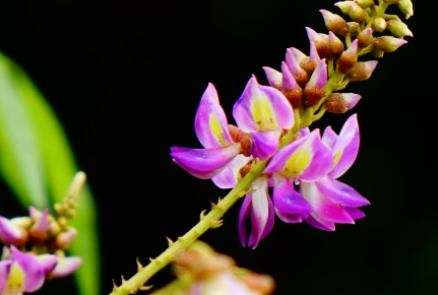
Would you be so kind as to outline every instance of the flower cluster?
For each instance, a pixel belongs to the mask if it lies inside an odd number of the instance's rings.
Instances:
[[[394,51],[407,42],[404,38],[413,34],[397,15],[385,14],[387,7],[396,3],[407,19],[413,14],[411,1],[398,1],[380,0],[378,6],[373,0],[339,1],[335,5],[352,20],[347,22],[342,16],[326,10],[320,10],[329,34],[319,33],[310,28],[306,28],[310,46],[309,55],[294,47],[288,48],[279,70],[269,67],[263,67],[268,85],[261,85],[253,74],[240,97],[234,104],[232,112],[236,125],[230,124],[219,100],[219,95],[211,82],[202,96],[195,118],[195,132],[203,148],[171,147],[171,156],[178,165],[194,176],[203,179],[210,179],[220,188],[231,189],[250,172],[255,163],[263,162],[265,167],[248,188],[239,214],[239,232],[242,244],[254,247],[272,230],[276,214],[283,222],[296,223],[305,221],[316,228],[329,231],[335,231],[335,224],[351,224],[365,215],[359,208],[371,203],[352,187],[338,180],[353,164],[358,154],[360,139],[357,114],[351,114],[338,134],[329,126],[322,132],[318,129],[310,130],[310,125],[326,112],[343,114],[355,107],[361,98],[359,94],[338,92],[350,83],[369,79],[377,64],[377,60],[360,60],[362,56],[369,53],[375,58],[381,58],[385,53]]]
[[[76,229],[68,224],[68,220],[75,215],[79,190],[85,179],[85,174],[80,172],[76,176],[69,191],[61,202],[55,204],[54,209],[56,216],[50,214],[48,209],[41,211],[32,206],[29,207],[28,216],[15,217],[10,219],[0,216],[0,241],[4,244],[0,264],[0,293],[19,295],[25,292],[33,292],[41,288],[46,280],[65,277],[73,273],[82,263],[82,258],[74,256],[66,256],[66,251],[77,234]]]

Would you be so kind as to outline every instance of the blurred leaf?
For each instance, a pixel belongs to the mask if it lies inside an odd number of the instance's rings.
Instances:
[[[74,156],[62,127],[59,121],[47,102],[23,70],[11,60],[0,54],[1,71],[0,76],[0,130],[7,135],[0,135],[0,165],[1,171],[25,207],[36,204],[38,208],[45,207],[48,202],[51,206],[61,200],[67,191],[74,176],[79,170],[75,161]],[[78,235],[69,249],[69,254],[82,257],[84,262],[75,273],[77,283],[81,294],[85,295],[100,294],[100,277],[96,210],[91,190],[88,185],[85,185],[79,199],[79,209],[76,217],[70,222],[78,231]],[[40,196],[44,196],[44,189],[48,189],[49,202],[45,199],[39,200],[34,192],[42,191]],[[25,159],[31,163],[21,164]],[[24,148],[20,148],[19,144],[25,144]],[[2,129],[6,129],[10,133],[5,133]],[[29,151],[34,144],[35,148]],[[8,160],[3,163],[4,157]],[[39,178],[35,175],[38,171]],[[23,187],[28,187],[26,191]]]

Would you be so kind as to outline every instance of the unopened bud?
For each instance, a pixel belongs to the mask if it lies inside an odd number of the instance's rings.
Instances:
[[[340,56],[337,63],[337,71],[344,74],[348,72],[358,60],[357,52],[358,48],[358,41],[356,38],[350,45],[348,49],[343,52]]]
[[[392,52],[396,51],[399,47],[407,43],[408,42],[404,39],[398,38],[391,36],[383,36],[376,38],[376,39],[373,44],[374,45],[376,49],[381,50],[385,52]]]
[[[351,93],[331,93],[328,97],[327,99],[324,103],[324,108],[329,112],[338,114],[342,114],[346,112],[356,106],[356,105],[361,98],[361,96],[357,94]]]
[[[329,46],[329,36],[326,34],[318,33],[312,29],[308,27],[306,27],[307,35],[308,35],[308,39],[314,43],[315,47],[320,58],[332,58],[333,56]]]
[[[369,79],[375,68],[378,62],[375,60],[371,60],[369,61],[361,62],[357,62],[348,73],[347,78],[351,81],[363,81]]]
[[[398,4],[400,0],[383,0],[383,2],[391,5],[392,4]]]
[[[344,14],[348,15],[350,10],[350,5],[355,2],[353,1],[339,1],[341,2],[336,2],[334,5],[338,7]]]
[[[350,7],[349,15],[352,20],[356,22],[361,23],[365,22],[369,17],[368,15],[363,8],[356,3],[355,2],[351,4]]]
[[[329,45],[330,49],[332,52],[333,56],[338,56],[343,52],[345,48],[344,44],[333,32],[329,31]]]
[[[38,220],[37,219],[29,230],[29,234],[32,239],[33,240],[38,243],[40,243],[46,240],[48,236],[48,226],[49,224],[48,219],[49,213],[48,209],[46,209]]]
[[[407,25],[401,21],[397,20],[389,20],[387,23],[387,27],[390,32],[396,37],[401,37],[408,36],[412,37],[414,35],[413,34],[409,29]]]
[[[405,20],[406,19],[410,18],[413,14],[413,5],[411,0],[400,0],[398,4],[398,6],[401,11],[405,16]]]
[[[370,7],[375,4],[373,0],[355,0],[356,3],[360,6],[365,9]]]
[[[374,30],[375,31],[379,32],[383,32],[386,28],[387,27],[387,23],[385,19],[381,17],[378,17],[373,21],[372,26]]]
[[[68,249],[68,248],[73,240],[77,235],[77,231],[73,228],[71,228],[67,230],[67,231],[59,233],[55,238],[54,242],[51,246],[52,249],[59,249],[64,250]]]
[[[347,23],[342,17],[327,10],[323,10],[321,9],[320,11],[324,19],[325,24],[328,30],[333,32],[344,36],[348,34],[349,32],[348,28]]]
[[[29,236],[27,230],[14,224],[12,221],[0,216],[0,241],[4,244],[8,244],[6,245],[12,244],[18,247],[25,245],[28,240]]]
[[[360,24],[356,22],[348,22],[347,25],[350,36],[356,36],[361,30]]]
[[[384,55],[384,51],[376,49],[377,48],[373,47],[371,53],[374,57],[378,58],[382,58]]]
[[[366,29],[361,31],[357,36],[358,44],[359,48],[363,48],[368,46],[373,42],[374,38],[372,33],[372,29],[370,27]]]

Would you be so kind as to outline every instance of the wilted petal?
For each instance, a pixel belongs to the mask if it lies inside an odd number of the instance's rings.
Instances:
[[[82,263],[82,258],[74,256],[69,257],[59,258],[58,264],[57,264],[55,268],[49,275],[50,278],[62,278],[67,276],[73,273]]]
[[[281,134],[281,130],[274,130],[276,131],[256,132],[251,133],[254,143],[252,147],[252,153],[254,157],[258,157],[263,161],[265,160],[276,152],[279,146],[279,139]]]
[[[248,82],[241,96],[236,102],[233,107],[233,115],[236,122],[240,129],[245,132],[266,131],[271,131],[275,130],[288,129],[292,127],[294,123],[294,116],[292,108],[289,102],[283,94],[278,90],[272,87],[259,85],[254,75]]]
[[[237,144],[225,148],[203,149],[194,149],[178,147],[171,147],[171,155],[176,163],[189,173],[196,177],[204,179],[209,179],[219,173],[233,158],[239,154],[240,148],[241,147]]]
[[[225,147],[235,143],[231,138],[228,129],[228,121],[224,111],[220,104],[217,92],[213,84],[209,83],[201,99],[195,118],[195,131],[199,140],[204,148],[210,148]]]
[[[357,118],[357,114],[353,114],[346,120],[332,149],[334,164],[335,165],[329,175],[334,178],[337,178],[343,175],[352,165],[356,159],[358,152],[360,143],[360,139],[359,128]]]
[[[24,291],[28,292],[32,292],[37,290],[43,285],[45,277],[43,269],[39,262],[33,254],[28,254],[20,252],[15,246],[11,246],[11,250],[12,254],[11,259],[17,261],[23,270],[25,274],[25,280]]]
[[[348,185],[342,182],[337,180],[330,177],[325,177],[315,183],[320,192],[325,196],[333,201],[342,205],[346,207],[358,207],[365,206],[370,204],[370,202],[356,191],[355,189]]]
[[[236,186],[239,175],[239,170],[253,158],[251,157],[246,157],[240,154],[235,157],[221,172],[212,178],[213,183],[220,188],[225,189],[232,188]]]
[[[310,213],[318,222],[322,223],[326,222],[341,223],[345,223],[354,224],[354,219],[346,212],[344,207],[340,204],[333,201],[322,194],[317,187],[315,183],[309,183],[301,182],[301,192],[303,196],[311,205],[313,209],[312,213]]]

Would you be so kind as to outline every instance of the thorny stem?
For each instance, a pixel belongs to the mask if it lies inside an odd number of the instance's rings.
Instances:
[[[178,238],[176,242],[169,242],[169,247],[147,265],[143,267],[139,267],[138,272],[129,279],[123,281],[119,287],[115,286],[109,295],[124,295],[133,294],[142,289],[148,289],[148,287],[144,287],[145,283],[159,271],[173,261],[174,257],[189,246],[203,234],[210,229],[218,227],[221,223],[222,216],[241,198],[246,194],[254,180],[263,172],[269,160],[263,161],[255,161],[247,175],[240,180],[237,184],[224,198],[219,200],[217,204],[213,205],[209,213],[205,215],[201,214],[200,221],[183,236]],[[295,124],[280,140],[280,149],[290,143],[299,130],[310,125],[313,121],[314,113],[318,108],[307,108],[302,114],[297,110],[294,111],[295,119]],[[326,93],[324,98],[328,96],[333,90],[334,86],[339,80],[336,74],[326,83]]]

